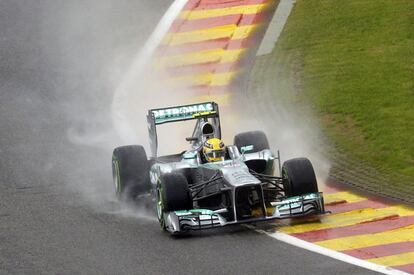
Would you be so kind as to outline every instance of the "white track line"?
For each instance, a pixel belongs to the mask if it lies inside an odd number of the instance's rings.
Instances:
[[[257,57],[258,56],[269,54],[272,52],[274,47],[277,42],[280,35],[294,6],[295,0],[281,0],[270,23],[257,53]]]
[[[266,232],[262,230],[256,230],[280,241],[314,252],[320,254],[354,265],[385,274],[396,275],[410,275],[408,273],[391,268],[376,264],[363,260],[341,253],[337,251],[331,250],[305,241],[289,235],[284,233],[277,232],[273,233]]]
[[[154,31],[146,42],[143,48],[139,54],[138,60],[141,69],[145,67],[149,62],[155,51],[160,44],[162,40],[165,36],[172,24],[184,7],[187,4],[188,0],[175,0],[161,19]]]
[[[114,94],[111,107],[112,120],[115,129],[125,144],[126,143],[136,142],[137,138],[128,120],[123,107],[128,103],[130,88],[133,84],[132,84],[136,79],[145,69],[153,55],[168,31],[173,22],[177,17],[189,0],[175,0],[161,19],[153,32],[141,50],[137,54],[131,66],[123,77]]]

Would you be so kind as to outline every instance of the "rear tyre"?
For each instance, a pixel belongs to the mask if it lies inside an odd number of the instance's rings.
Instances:
[[[270,149],[269,145],[268,140],[264,132],[260,131],[249,131],[251,132],[246,132],[238,134],[234,138],[234,144],[238,149],[241,153],[241,148],[249,145],[253,145],[253,150],[247,153],[252,153],[259,152],[266,149]],[[252,170],[258,173],[272,175],[273,173],[273,160],[270,164],[267,160],[259,159],[257,160],[249,160],[245,162],[248,167]]]
[[[312,165],[308,158],[296,158],[287,161],[283,163],[282,170],[283,185],[284,187],[286,197],[298,196],[306,194],[318,192],[317,182],[314,170]]]
[[[241,151],[241,147],[252,145],[254,147],[252,151],[249,151],[249,153],[252,153],[261,151],[265,149],[270,149],[269,145],[268,140],[264,132],[260,131],[248,131],[250,132],[246,132],[238,134],[234,137],[234,145],[237,147],[239,151]]]
[[[122,200],[131,200],[135,198],[139,195],[144,194],[150,191],[149,164],[145,150],[141,145],[131,145],[129,146],[116,147],[113,152],[112,161],[113,178],[115,186],[115,191],[118,198]]]

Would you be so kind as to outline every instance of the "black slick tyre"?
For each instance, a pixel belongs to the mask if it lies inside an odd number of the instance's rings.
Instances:
[[[237,134],[234,138],[234,144],[238,149],[240,152],[242,147],[250,145],[253,145],[254,149],[248,153],[252,153],[257,152],[270,148],[269,145],[268,140],[264,132],[260,131],[248,131],[250,132],[245,132]]]
[[[317,182],[314,170],[312,165],[308,158],[296,158],[287,161],[283,163],[282,170],[283,185],[284,187],[286,197],[298,196],[306,194],[318,192]]]
[[[253,150],[246,152],[251,153],[259,152],[266,149],[270,149],[269,145],[268,140],[264,132],[260,131],[248,131],[250,132],[245,132],[238,134],[234,138],[234,144],[238,149],[241,153],[241,148],[245,146],[253,145]],[[272,175],[273,173],[273,160],[270,163],[264,160],[250,160],[245,162],[249,169],[261,174],[265,174]]]
[[[112,164],[113,178],[115,186],[115,191],[118,198],[122,200],[131,200],[137,197],[138,195],[146,193],[150,191],[149,164],[145,150],[141,145],[131,145],[129,146],[124,146],[115,148],[112,157]]]
[[[186,177],[179,173],[168,173],[161,176],[160,181],[160,190],[162,206],[163,211],[166,212],[181,210],[187,210],[192,209],[193,205]]]
[[[165,232],[166,228],[166,224],[164,218],[164,213],[167,212],[179,210],[190,210],[193,206],[189,188],[188,189],[188,185],[187,180],[184,175],[176,173],[169,173],[161,175],[157,188],[157,203],[156,205],[157,217],[161,227]]]

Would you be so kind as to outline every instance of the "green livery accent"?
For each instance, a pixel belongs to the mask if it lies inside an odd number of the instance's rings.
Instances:
[[[119,169],[119,163],[118,159],[114,156],[113,155],[112,161],[115,169],[114,181],[115,179],[116,193],[119,195],[121,192],[121,181]],[[115,178],[116,176],[116,180]]]
[[[239,149],[241,149],[241,153],[243,154],[247,152],[251,151],[255,148],[254,147],[253,145],[246,145],[248,146],[244,146]]]
[[[215,215],[215,214],[212,210],[204,209],[193,209],[189,210],[184,210],[174,211],[174,213],[178,216],[184,216],[197,214],[204,215]]]
[[[197,151],[189,151],[191,152],[187,152],[183,154],[183,158],[186,159],[193,159],[197,157]]]
[[[191,119],[203,116],[211,115],[216,113],[212,103],[202,103],[198,104],[188,105],[169,108],[150,110],[155,120],[155,124],[161,124],[161,123],[177,121]]]
[[[213,162],[201,164],[200,166],[207,168],[217,170],[215,169],[220,169],[222,167],[226,167],[226,165],[235,165],[233,160],[225,160],[221,161]]]
[[[166,230],[166,226],[164,218],[164,214],[162,200],[162,194],[161,196],[162,191],[160,188],[158,191],[157,189],[157,193],[158,199],[157,197],[156,207],[157,217],[161,227],[164,230]]]
[[[307,195],[291,197],[287,199],[282,201],[276,206],[278,210],[289,210],[289,208],[294,208],[301,207],[302,203],[302,200],[316,199],[320,197],[319,193],[312,193]]]

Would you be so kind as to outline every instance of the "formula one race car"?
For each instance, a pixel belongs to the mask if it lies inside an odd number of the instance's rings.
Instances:
[[[225,146],[221,139],[221,131],[218,104],[212,102],[150,110],[147,116],[152,154],[149,159],[142,145],[137,145],[117,147],[113,152],[112,165],[114,182],[116,187],[116,193],[119,198],[139,200],[149,196],[156,205],[157,216],[162,229],[174,234],[194,230],[213,228],[228,225],[302,216],[325,213],[322,193],[318,192],[317,182],[311,162],[305,158],[297,158],[285,161],[281,167],[279,152],[275,155],[270,151],[268,141],[264,133],[260,131],[245,132],[234,136],[234,145]],[[156,125],[195,119],[195,127],[191,137],[185,138],[191,145],[191,149],[175,155],[157,156],[158,145]],[[273,176],[276,159],[280,176]]]

